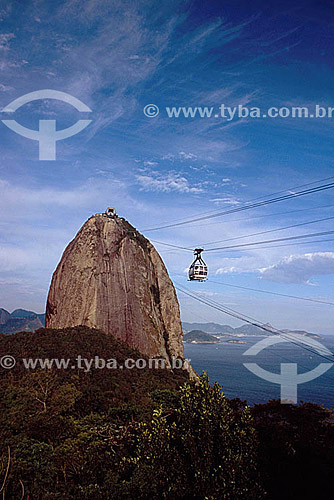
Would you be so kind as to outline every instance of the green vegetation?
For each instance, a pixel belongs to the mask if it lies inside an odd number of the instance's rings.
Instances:
[[[321,491],[332,491],[334,472],[334,412],[312,403],[304,403],[297,406],[280,404],[280,401],[274,400],[262,405],[257,405],[253,408],[252,413],[260,444],[259,449],[259,466],[266,491],[270,492],[269,499],[276,500],[315,499],[322,495]]]
[[[274,401],[249,409],[243,401],[226,399],[218,383],[211,386],[205,373],[195,382],[189,380],[186,372],[151,369],[109,370],[96,368],[89,371],[74,369],[26,370],[19,361],[13,370],[0,370],[0,493],[4,499],[50,500],[61,499],[217,499],[271,499],[314,498],[320,482],[324,489],[331,484],[334,466],[334,438],[333,413],[310,403],[298,406],[282,405]],[[7,353],[17,358],[76,358],[79,354],[84,358],[113,358],[122,364],[126,358],[144,358],[140,353],[100,331],[79,327],[65,330],[40,330],[35,333],[21,333],[10,336],[0,335],[0,357]]]
[[[228,401],[223,395],[217,383],[211,388],[204,374],[197,383],[185,383],[178,392],[179,400],[173,409],[164,405],[154,411],[152,419],[148,422],[137,424],[134,451],[130,457],[124,457],[122,472],[125,476],[116,498],[195,498],[256,499],[261,498],[262,492],[257,479],[256,460],[256,439],[249,409],[245,408],[237,412],[233,411]]]

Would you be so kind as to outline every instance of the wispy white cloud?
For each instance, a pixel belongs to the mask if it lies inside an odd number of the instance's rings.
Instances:
[[[230,274],[235,273],[239,274],[252,272],[253,273],[257,272],[261,256],[257,256],[254,252],[254,254],[250,256],[237,257],[233,257],[223,258],[217,259],[218,265],[216,268],[215,274]]]
[[[10,85],[5,85],[1,83],[0,84],[0,92],[5,92],[13,90],[13,87],[9,86]]]
[[[0,34],[0,50],[9,49],[10,41],[11,40],[15,37],[14,33],[4,33]]]
[[[176,153],[169,153],[162,155],[162,160],[167,160],[173,162],[179,160],[183,161],[188,160],[196,160],[198,156],[194,153],[189,151],[185,152],[186,151],[180,151]]]
[[[148,160],[150,161],[144,161],[144,163],[143,163],[145,167],[152,167],[158,165],[158,163],[154,161]]]
[[[320,275],[327,275],[334,274],[334,252],[315,252],[301,255],[293,255],[284,258],[277,263],[268,267],[260,269],[261,277],[266,280],[284,283],[307,284],[311,278]]]
[[[52,86],[57,87],[79,98],[88,104],[97,113],[89,131],[90,137],[124,115],[128,117],[135,111],[140,93],[137,86],[146,81],[153,76],[163,59],[178,21],[178,16],[169,16],[155,29],[148,9],[141,8],[140,2],[91,0],[84,3],[73,0],[69,0],[54,8],[52,14],[56,29],[50,30],[45,22],[50,15],[48,8],[41,2],[34,2],[29,11],[26,28],[17,33],[4,33],[0,35],[0,50],[5,53],[0,61],[0,67],[2,71],[3,85],[7,86],[7,82],[14,78],[19,83],[24,83],[25,92],[35,85],[38,74],[38,84],[48,88],[52,80]],[[22,55],[27,53],[26,46],[27,42],[22,33],[26,31],[33,34],[34,43],[25,62],[24,79],[20,69],[23,63]],[[67,29],[69,20],[73,15],[77,24],[81,26],[83,36],[75,36]],[[16,52],[8,50],[13,37],[16,36]],[[48,65],[47,70],[41,62],[40,53],[43,53]],[[34,29],[31,23],[38,24],[38,29]],[[94,22],[94,29],[89,28]]]
[[[11,5],[9,2],[5,7],[1,8],[0,9],[0,22],[4,21],[10,13],[11,11]]]
[[[74,188],[63,189],[54,187],[41,187],[37,186],[33,187],[28,187],[0,179],[0,223],[3,221],[8,222],[14,220],[21,221],[28,220],[33,216],[35,220],[46,216],[51,218],[56,216],[58,210],[81,210],[98,208],[107,203],[111,196],[115,201],[133,204],[140,208],[140,204],[130,197],[127,192],[126,183],[116,178],[110,174],[102,178],[92,178]]]
[[[217,205],[227,205],[236,206],[240,204],[241,202],[235,197],[231,195],[227,195],[227,196],[216,198],[211,199],[210,201],[214,202]]]
[[[188,179],[176,172],[173,171],[166,174],[164,174],[153,172],[150,174],[136,175],[137,181],[141,187],[140,189],[146,191],[150,191],[163,192],[167,193],[173,191],[181,193],[199,193],[203,192],[203,187],[196,185],[191,185]]]
[[[193,154],[195,153],[181,151],[179,154],[179,157],[186,160],[192,160],[197,159],[197,155]]]

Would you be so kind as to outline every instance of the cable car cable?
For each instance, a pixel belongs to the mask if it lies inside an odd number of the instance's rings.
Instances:
[[[324,185],[290,194],[283,196],[248,205],[244,205],[240,207],[210,215],[200,217],[190,220],[173,224],[170,224],[158,227],[150,228],[145,230],[146,232],[159,230],[167,228],[181,226],[195,221],[208,220],[208,219],[243,211],[283,201],[315,193],[334,188],[334,183],[330,183]]]
[[[193,253],[194,250],[191,248],[183,247],[167,243],[158,241],[153,239],[149,241],[166,246],[183,250],[189,251]]]
[[[242,250],[244,247],[248,247],[252,246],[278,242],[295,240],[304,238],[321,236],[325,235],[334,234],[334,231],[328,231],[324,232],[312,233],[307,234],[288,237],[270,240],[259,241],[235,245],[214,248],[204,249],[202,250],[206,252],[222,250],[238,249]],[[184,247],[162,242],[155,240],[150,241],[166,246],[187,251],[195,252],[193,251],[195,250],[188,247]],[[316,240],[311,242],[305,242],[308,243],[314,243],[322,241],[333,241],[331,240]],[[265,248],[276,248],[273,244],[272,246]]]
[[[308,186],[334,179],[334,175],[329,177],[320,179],[319,180],[304,184],[285,189],[278,192],[270,193],[266,195],[260,196],[262,197],[253,198],[244,202],[244,204],[250,203],[271,196],[276,196],[276,195],[291,191],[291,190],[298,189]],[[169,222],[176,222],[183,221],[187,220],[196,216],[197,214],[192,215],[186,218],[175,219],[171,221],[166,221]],[[202,215],[212,214],[213,213],[217,212],[217,210],[211,210],[213,211],[204,212]],[[164,222],[161,223],[164,224]]]
[[[253,247],[252,250],[256,250],[267,249],[273,248],[274,249],[282,247],[288,247],[300,245],[311,244],[325,242],[334,241],[334,239],[324,239],[320,240],[316,240],[300,242],[290,243],[286,244],[274,245],[265,246]],[[241,248],[239,249],[235,250],[239,252],[244,251],[248,251],[248,248]],[[222,250],[221,253],[229,253],[234,250]]]
[[[237,248],[248,247],[260,244],[274,243],[277,242],[293,240],[311,237],[327,235],[332,234],[334,234],[334,231],[326,231],[324,232],[313,233],[307,234],[294,236],[270,240],[266,240],[261,242],[253,242],[236,245],[206,249],[206,252],[222,250],[229,249],[233,249]]]
[[[276,329],[270,329],[262,324],[256,320],[252,321],[248,319],[242,314],[232,310],[227,310],[227,308],[219,305],[212,304],[208,301],[197,296],[181,288],[181,285],[174,287],[181,292],[204,304],[228,315],[234,317],[259,328],[272,334],[278,335],[292,343],[300,347],[329,361],[333,364],[334,358],[334,353],[332,359],[324,355],[319,352],[308,347],[304,344],[296,341],[296,339],[292,339],[286,333]]]
[[[310,298],[291,295],[268,291],[264,290],[256,289],[239,285],[235,285],[217,281],[210,279],[210,283],[213,283],[218,284],[224,286],[247,290],[261,293],[274,295],[279,296],[296,299],[306,301],[334,306],[334,302],[331,302],[315,299]]]
[[[203,321],[203,320],[207,323],[211,322],[210,321],[207,316],[205,317],[192,310],[190,314],[194,317],[196,317]],[[284,356],[281,352],[277,355],[279,355],[279,357],[289,362],[295,361],[290,357]],[[298,365],[306,371],[308,371],[308,367],[305,366],[299,362]],[[234,336],[231,332],[230,334],[225,333],[224,336],[228,337],[232,337]],[[209,333],[215,336],[216,336],[216,333],[212,332],[207,332]],[[183,309],[187,309],[188,308],[184,305],[183,304]],[[183,327],[183,321],[182,324],[182,330],[184,330]],[[184,332],[187,333],[189,332]]]
[[[249,316],[245,315],[243,315],[244,317],[250,319],[248,320],[254,321],[258,323],[262,324],[263,327],[267,328],[268,332],[273,331],[286,336],[289,335],[288,333],[270,326],[270,328],[268,328],[266,324],[259,322],[255,319]],[[215,305],[220,306],[222,305],[218,303],[212,299],[210,299],[208,298],[207,300]],[[226,306],[224,306],[225,308],[226,309],[233,312],[233,313],[237,313],[238,312]],[[324,351],[326,355],[328,355],[327,350],[328,349],[324,348]],[[332,353],[331,354],[334,358],[334,353]],[[291,338],[289,337],[283,337],[286,338]],[[306,344],[301,343],[304,345]]]
[[[290,335],[288,333],[281,330],[279,330],[275,328],[270,326],[269,331],[273,330],[273,331],[286,336],[286,335]],[[209,299],[207,300],[215,305],[219,306],[222,305],[218,303],[212,299]],[[258,320],[246,315],[242,315],[246,318],[253,321],[258,322]],[[236,311],[232,309],[225,306],[226,309],[236,313]],[[263,323],[259,322],[261,323],[263,327],[267,328],[267,325]],[[326,355],[328,355],[327,350],[328,349],[324,348],[324,351]],[[334,353],[332,353],[331,354],[334,358]],[[304,345],[306,344],[301,343]]]
[[[212,225],[219,225],[228,224],[232,222],[243,222],[251,220],[277,216],[282,215],[289,215],[295,213],[301,212],[305,212],[305,208],[299,209],[282,212],[277,212],[268,214],[260,215],[244,218],[235,219],[229,220],[217,221],[206,223],[200,224],[196,224],[196,228],[201,227],[206,227]],[[322,205],[320,206],[307,208],[308,212],[315,210],[321,209],[330,208],[334,207],[331,203],[330,205]]]
[[[311,245],[315,243],[331,242],[334,241],[334,239],[321,239],[319,240],[307,241],[291,243],[286,244],[274,245],[265,246],[253,247],[252,250],[256,250],[267,249],[273,248],[274,249],[282,247],[289,247],[293,246],[309,244]],[[235,250],[239,252],[244,251],[248,251],[248,249],[246,248],[240,248],[240,249]],[[232,251],[230,250],[222,250],[221,253],[229,253]],[[177,255],[177,252],[173,252],[173,250],[166,250],[168,251],[164,253],[176,253]],[[156,243],[169,246],[170,245],[162,242],[156,242]],[[179,247],[181,248],[185,250],[187,249],[185,248]],[[152,241],[156,241],[154,240],[149,240]]]
[[[272,327],[270,329],[264,324],[254,319],[244,315],[224,306],[224,307],[217,303],[211,303],[208,299],[206,300],[198,297],[192,294],[187,291],[181,289],[176,286],[175,288],[189,296],[205,304],[226,314],[241,320],[247,323],[257,327],[263,330],[272,334],[276,334],[287,340],[301,347],[306,348],[305,344],[297,342],[295,338],[290,338],[286,332],[283,332]],[[309,350],[313,353],[321,354],[317,351],[313,351],[307,348]],[[325,356],[321,356],[328,360],[330,359]]]
[[[330,216],[332,217],[328,217],[324,218],[296,224],[278,228],[259,232],[240,236],[212,242],[203,243],[201,246],[211,245],[213,244],[241,239],[250,237],[260,235],[276,232],[288,229],[299,227],[316,223],[321,222],[323,222],[334,219],[334,216]]]

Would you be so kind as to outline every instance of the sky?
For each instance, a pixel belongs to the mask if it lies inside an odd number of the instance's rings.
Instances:
[[[73,0],[49,2],[38,0],[0,2],[0,120],[13,119],[25,127],[38,130],[40,120],[56,120],[57,130],[69,127],[81,118],[92,121],[81,133],[56,143],[56,161],[39,160],[38,142],[19,135],[0,122],[0,306],[10,311],[18,307],[43,312],[50,280],[65,247],[88,217],[111,206],[152,240],[192,248],[214,242],[334,216],[333,189],[234,214],[152,232],[147,230],[176,221],[242,206],[246,202],[282,191],[293,193],[296,187],[333,177],[333,117],[318,118],[212,117],[169,117],[165,108],[211,106],[217,111],[220,105],[267,108],[302,106],[313,110],[317,105],[325,108],[334,106],[334,7],[331,1],[210,1],[133,1]],[[226,286],[233,285],[333,302],[334,235],[261,248],[202,253],[210,271],[207,283],[188,283],[187,272],[193,253],[155,243],[174,282],[190,290],[278,328],[300,329],[334,335],[334,306],[266,294]],[[27,103],[13,114],[1,110],[24,94],[45,89],[59,90],[77,98],[91,109],[91,113],[78,111],[68,103],[47,99]],[[214,322],[237,326],[240,322],[179,293],[183,321]],[[243,243],[333,230],[333,220],[328,220],[238,241]],[[147,117],[143,111],[148,104],[155,104],[161,113],[155,117]]]

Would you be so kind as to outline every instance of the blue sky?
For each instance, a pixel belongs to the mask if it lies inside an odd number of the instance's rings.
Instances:
[[[109,1],[96,0],[47,2],[0,2],[0,108],[30,91],[52,89],[70,93],[90,107],[92,123],[81,134],[57,143],[57,161],[38,161],[38,143],[15,134],[1,123],[0,202],[0,306],[12,310],[18,306],[43,312],[51,275],[66,245],[89,216],[111,205],[148,237],[178,245],[194,247],[205,242],[225,239],[326,217],[333,215],[333,190],[193,225],[147,233],[145,229],[164,222],[240,205],[248,200],[318,180],[333,175],[333,119],[236,119],[232,121],[198,118],[167,118],[165,106],[257,106],[263,109],[273,106],[334,106],[333,50],[334,8],[329,1],[266,2],[260,1],[191,2]],[[254,288],[333,301],[334,241],[325,241],[266,249],[205,254],[212,280]],[[185,272],[192,254],[156,245],[174,280],[235,309],[281,328],[298,328],[333,334],[334,307],[244,291],[209,282],[195,285],[187,283]],[[79,118],[87,118],[67,104],[50,100],[26,104],[14,116],[23,126],[38,129],[38,119],[57,119],[57,130],[71,125]],[[185,321],[215,321],[234,325],[238,322],[180,296],[182,315]],[[277,237],[332,230],[333,222],[327,221],[278,233]],[[147,118],[143,112],[144,105],[155,103],[161,111],[157,118]]]

